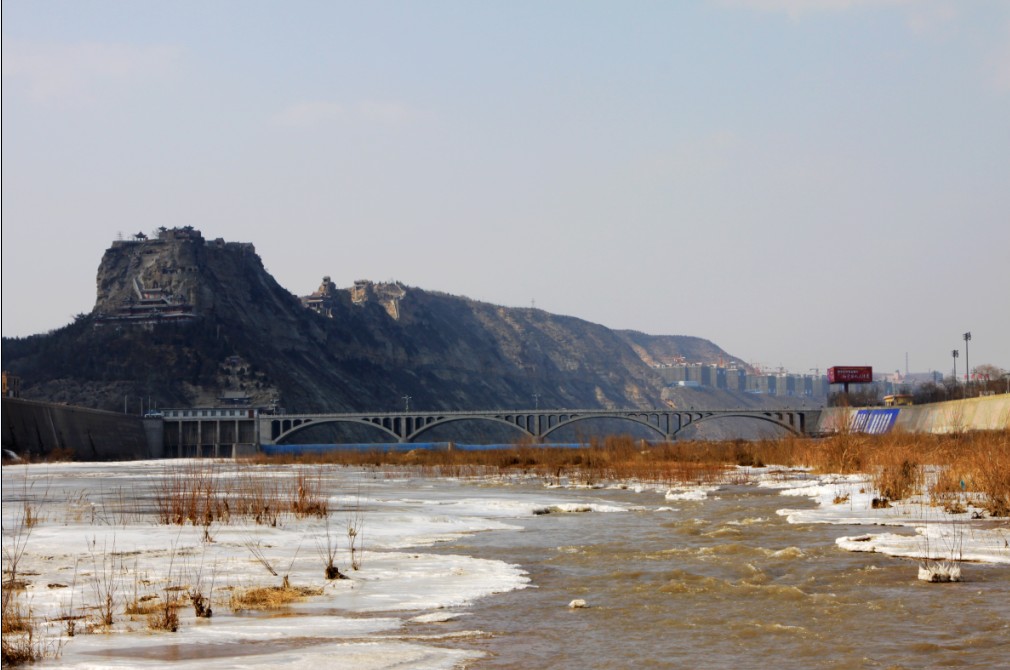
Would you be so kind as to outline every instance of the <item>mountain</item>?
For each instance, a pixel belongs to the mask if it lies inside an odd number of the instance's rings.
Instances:
[[[680,336],[653,336],[631,331],[616,331],[583,320],[528,308],[508,308],[399,284],[362,281],[340,290],[326,276],[317,291],[300,298],[287,291],[266,271],[252,244],[205,240],[199,231],[187,226],[114,242],[101,259],[95,308],[65,327],[40,336],[3,339],[4,367],[20,377],[23,397],[115,410],[141,406],[170,407],[230,404],[282,407],[293,412],[402,409],[407,395],[412,409],[455,410],[528,406],[587,408],[663,406],[663,385],[654,368],[680,360],[742,363],[705,339]]]

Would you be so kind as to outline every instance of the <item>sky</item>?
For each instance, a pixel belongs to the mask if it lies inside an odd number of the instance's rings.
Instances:
[[[252,243],[278,283],[299,296],[314,291],[325,274],[345,288],[358,279],[391,280],[507,306],[540,308],[617,328],[706,338],[750,363],[802,373],[835,365],[870,365],[879,370],[944,371],[965,366],[963,332],[972,332],[968,361],[1010,367],[1010,3],[1002,0],[725,0],[670,2],[524,1],[320,2],[142,2],[5,0],[2,5],[2,334],[21,337],[60,327],[94,306],[96,272],[104,250],[120,235],[191,224],[207,237]]]

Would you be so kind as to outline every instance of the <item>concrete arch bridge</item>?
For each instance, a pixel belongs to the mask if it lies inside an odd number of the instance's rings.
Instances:
[[[282,444],[298,433],[311,427],[329,423],[346,423],[372,427],[399,443],[414,442],[434,427],[460,421],[484,421],[510,426],[537,443],[563,427],[594,419],[618,419],[647,427],[657,434],[657,438],[673,441],[686,427],[717,419],[741,418],[764,422],[784,429],[795,435],[806,435],[816,430],[820,410],[677,410],[654,409],[650,410],[512,410],[445,412],[350,413],[259,415],[259,438],[262,445]]]

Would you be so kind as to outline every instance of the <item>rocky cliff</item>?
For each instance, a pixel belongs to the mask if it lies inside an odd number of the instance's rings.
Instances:
[[[114,242],[101,261],[95,309],[61,330],[28,338],[3,340],[5,367],[21,376],[23,396],[109,409],[128,407],[237,404],[283,407],[291,412],[400,408],[406,395],[417,409],[472,409],[505,406],[606,407],[648,407],[664,405],[662,382],[654,372],[655,366],[681,359],[704,362],[737,361],[712,343],[698,338],[615,331],[586,321],[527,308],[508,308],[397,284],[377,284],[362,280],[347,289],[339,289],[326,277],[317,291],[299,299],[276,283],[250,244],[205,240],[197,230],[186,228],[160,231],[156,237]]]

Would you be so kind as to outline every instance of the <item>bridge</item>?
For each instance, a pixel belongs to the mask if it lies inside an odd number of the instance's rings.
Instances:
[[[759,421],[782,428],[795,435],[806,435],[816,430],[820,410],[678,410],[662,409],[640,410],[506,410],[441,412],[351,413],[258,415],[258,436],[260,445],[282,444],[294,435],[310,427],[330,423],[343,423],[371,427],[400,443],[411,443],[434,427],[462,421],[481,421],[509,426],[535,442],[540,442],[563,427],[594,419],[622,420],[643,426],[654,431],[659,439],[672,441],[687,427],[716,419],[741,418]]]

